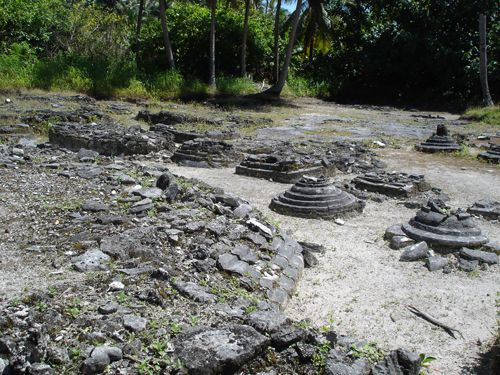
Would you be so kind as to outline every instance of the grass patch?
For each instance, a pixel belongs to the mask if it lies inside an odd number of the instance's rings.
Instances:
[[[251,80],[247,78],[239,77],[231,77],[221,76],[216,81],[217,87],[217,91],[222,94],[235,95],[245,95],[257,93],[259,91],[255,83]]]
[[[500,105],[495,105],[497,106],[471,108],[466,111],[462,118],[469,120],[479,122],[491,125],[495,125],[500,126]]]

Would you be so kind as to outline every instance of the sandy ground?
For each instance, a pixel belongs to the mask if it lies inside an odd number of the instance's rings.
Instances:
[[[197,178],[243,197],[273,220],[289,230],[297,239],[323,244],[328,252],[319,257],[320,263],[317,267],[305,270],[296,297],[291,300],[286,312],[294,319],[309,319],[317,326],[326,324],[333,319],[335,329],[339,332],[374,341],[385,349],[402,347],[439,358],[432,365],[431,374],[471,374],[470,369],[479,353],[492,337],[496,328],[496,298],[500,283],[499,265],[473,276],[457,271],[447,275],[440,272],[431,273],[420,263],[398,263],[399,251],[390,250],[381,238],[388,225],[408,221],[416,212],[389,200],[381,204],[369,202],[363,214],[347,221],[343,227],[328,221],[286,217],[270,211],[267,206],[273,196],[286,189],[287,185],[235,175],[232,168],[211,170],[171,166],[171,170],[176,174]],[[433,159],[432,155],[419,155],[401,150],[385,152],[384,158],[391,168],[426,174],[427,179],[435,186],[442,187],[452,197],[452,204],[465,206],[481,198],[500,197],[500,174],[498,170],[475,162],[465,163],[455,158]],[[409,303],[445,323],[462,331],[464,338],[454,339],[442,330],[411,314],[406,307]],[[500,241],[500,225],[481,221],[481,229],[493,240]]]

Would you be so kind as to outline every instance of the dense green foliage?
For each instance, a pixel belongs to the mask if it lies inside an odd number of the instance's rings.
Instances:
[[[479,0],[312,0],[304,2],[299,32],[286,92],[298,95],[330,97],[336,100],[457,106],[479,104],[481,97],[479,81],[478,15],[481,11],[488,15],[489,79],[493,98],[498,100],[500,83],[500,23],[495,1]],[[156,1],[147,1],[140,38],[139,67],[135,62],[137,0],[0,0],[0,87],[37,87],[47,89],[72,89],[100,96],[117,95],[168,97],[207,93],[210,14],[205,1],[170,0],[166,15],[177,71],[168,71]],[[260,86],[245,78],[231,78],[238,75],[243,31],[243,2],[225,1],[219,3],[217,14],[216,49],[216,67],[219,92],[232,94],[257,92]],[[273,13],[266,14],[261,8],[251,10],[247,48],[247,70],[254,82],[271,81],[273,65]],[[282,13],[281,54],[285,51],[289,24]]]

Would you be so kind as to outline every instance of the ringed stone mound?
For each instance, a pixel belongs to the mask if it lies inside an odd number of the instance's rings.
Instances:
[[[174,151],[173,138],[159,135],[157,133],[146,131],[139,127],[132,127],[128,128],[122,125],[111,123],[102,123],[98,124],[92,123],[87,124],[73,123],[60,123],[51,127],[49,131],[49,142],[74,151],[77,151],[83,148],[96,151],[103,155],[109,156],[122,155],[145,154],[162,150]]]
[[[178,164],[186,166],[208,168],[221,167],[228,166],[235,163],[239,157],[239,154],[234,149],[232,145],[222,141],[218,141],[205,138],[201,138],[185,142],[182,145],[174,154],[171,159]]]
[[[324,169],[320,162],[313,164],[306,165],[302,163],[295,158],[280,158],[276,156],[267,154],[262,154],[258,155],[248,155],[240,164],[236,166],[236,174],[259,178],[262,178],[284,183],[296,183],[303,175],[314,176],[319,176],[324,173]]]
[[[430,246],[437,249],[457,250],[463,247],[473,248],[478,247],[488,242],[488,238],[483,235],[470,214],[461,209],[453,211],[440,200],[429,200],[428,204],[417,212],[416,216],[410,220],[408,224],[402,224],[402,230],[406,236],[416,241],[425,241]]]
[[[496,164],[500,163],[500,136],[492,137],[492,141],[488,150],[478,155],[478,158],[480,158]]]
[[[431,153],[436,152],[451,152],[459,150],[460,146],[449,136],[447,128],[444,124],[439,124],[437,127],[437,131],[426,141],[418,145],[416,145],[416,149],[419,151]]]
[[[334,186],[329,179],[323,176],[319,178],[304,176],[294,185],[288,190],[274,198],[271,202],[270,207],[272,210],[285,215],[310,218],[321,218],[332,219],[349,216],[362,212],[364,207],[364,203],[353,196]]]
[[[392,197],[410,197],[422,192],[428,191],[432,188],[425,180],[424,175],[412,175],[404,173],[389,173],[382,171],[378,172],[371,172],[357,177],[352,180],[354,187],[359,190],[363,190],[378,193]]]

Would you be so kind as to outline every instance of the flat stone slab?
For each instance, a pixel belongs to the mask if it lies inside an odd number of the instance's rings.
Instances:
[[[395,197],[399,198],[410,197],[422,192],[428,191],[432,188],[425,180],[424,175],[411,175],[404,173],[389,173],[381,171],[379,172],[373,172],[364,174],[353,179],[352,183],[356,189],[382,194],[391,197]]]
[[[250,326],[233,324],[223,328],[198,327],[181,334],[175,339],[176,353],[190,374],[197,375],[228,374],[234,373],[245,363],[257,356],[269,343],[269,339],[258,332]]]
[[[485,263],[491,265],[499,263],[499,258],[497,254],[491,252],[487,252],[483,251],[470,249],[466,248],[462,248],[459,253],[461,257],[470,260],[476,260],[481,263]]]

